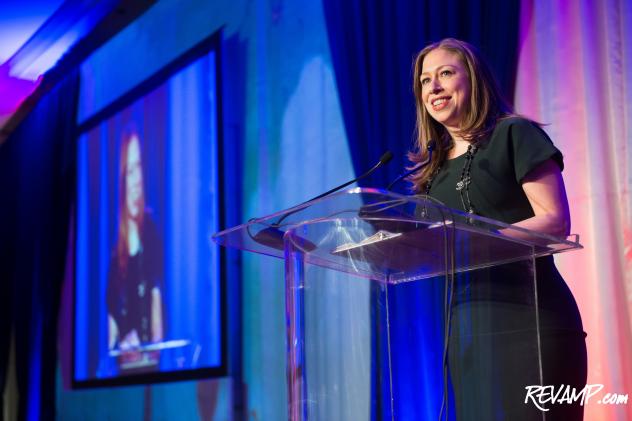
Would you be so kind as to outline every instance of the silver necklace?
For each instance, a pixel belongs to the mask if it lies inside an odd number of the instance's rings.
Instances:
[[[471,172],[472,164],[475,155],[478,149],[479,148],[475,145],[470,144],[465,154],[465,161],[461,173],[459,181],[456,184],[456,189],[459,193],[463,209],[470,214],[475,214],[475,209],[471,201],[469,194],[469,187],[472,181]],[[433,181],[442,169],[442,165],[440,165],[429,178],[426,184],[425,194],[429,196]]]

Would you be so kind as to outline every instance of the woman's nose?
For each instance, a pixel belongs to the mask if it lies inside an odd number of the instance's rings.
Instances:
[[[430,82],[430,89],[431,93],[434,93],[439,92],[443,89],[441,85],[437,79],[435,79]]]

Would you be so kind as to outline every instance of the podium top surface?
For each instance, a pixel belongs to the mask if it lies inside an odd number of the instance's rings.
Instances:
[[[576,236],[560,238],[520,228],[487,218],[451,209],[426,196],[407,196],[372,188],[352,188],[263,217],[252,219],[246,223],[214,234],[212,239],[220,245],[284,259],[286,251],[303,253],[307,262],[373,279],[394,283],[434,276],[445,273],[449,260],[454,262],[454,271],[465,271],[582,248]]]

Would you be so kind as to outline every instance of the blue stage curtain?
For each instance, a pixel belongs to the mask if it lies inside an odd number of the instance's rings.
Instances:
[[[63,280],[72,201],[74,194],[75,160],[75,130],[78,84],[78,74],[74,71],[42,98],[35,108],[0,148],[0,196],[2,200],[0,207],[0,258],[2,293],[0,297],[0,339],[0,384],[5,385],[7,361],[11,331],[15,334],[17,384],[19,396],[18,420],[55,419],[55,377],[57,357],[57,325],[61,288]]]
[[[452,37],[467,41],[477,46],[489,62],[507,99],[512,103],[517,60],[520,2],[516,1],[432,0],[391,1],[369,0],[323,0],[330,45],[344,122],[356,174],[360,174],[372,166],[386,149],[394,153],[394,161],[361,184],[367,186],[384,187],[409,165],[405,155],[414,145],[415,110],[412,89],[412,67],[416,53],[428,44],[446,37]],[[434,367],[425,373],[418,373],[427,369],[442,353],[441,330],[427,320],[430,314],[443,314],[442,288],[431,283],[417,282],[389,288],[389,300],[398,310],[390,315],[392,350],[403,351],[393,357],[393,393],[397,398],[395,407],[391,408],[384,362],[373,370],[373,419],[391,419],[392,410],[396,419],[416,420],[437,419],[442,398],[441,383],[441,367]],[[385,314],[377,312],[374,316],[374,337],[372,342],[377,358],[384,360],[386,351],[385,338]],[[383,292],[376,287],[371,296],[375,303],[384,300]],[[406,183],[400,183],[396,190],[406,192]],[[416,332],[418,339],[411,339],[410,331]]]

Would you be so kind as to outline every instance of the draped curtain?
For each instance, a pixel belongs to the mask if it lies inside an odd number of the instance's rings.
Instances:
[[[5,384],[9,340],[12,331],[15,338],[16,372],[19,399],[18,418],[22,420],[55,419],[55,382],[57,334],[57,320],[61,286],[63,278],[75,170],[74,141],[78,83],[78,75],[74,71],[44,97],[30,114],[0,148],[0,231],[2,235],[0,243],[0,258],[2,293],[0,297],[1,321],[0,342],[0,384]]]
[[[384,187],[407,166],[406,154],[413,146],[415,115],[412,87],[412,65],[416,53],[429,43],[448,37],[459,38],[478,46],[494,70],[506,97],[511,101],[514,84],[520,9],[518,2],[478,1],[398,1],[394,2],[353,0],[349,1],[324,0],[327,28],[345,128],[356,174],[361,174],[373,165],[386,149],[394,153],[394,162],[365,181],[363,185]],[[393,360],[393,394],[397,395],[399,407],[392,408],[398,419],[437,419],[441,402],[441,391],[432,386],[441,383],[441,367],[431,367],[431,361],[441,361],[441,333],[434,326],[422,324],[429,314],[441,314],[442,309],[436,306],[443,291],[436,291],[430,283],[411,283],[389,289],[389,300],[395,310],[390,315],[392,350],[401,350]],[[372,382],[374,395],[372,413],[374,419],[391,419],[391,401],[384,399],[391,393],[380,369],[374,366]],[[383,358],[386,353],[385,339],[376,334],[372,345],[375,352]],[[374,314],[374,332],[385,331],[386,314]],[[376,287],[372,292],[373,303],[383,300],[383,291]],[[411,336],[411,326],[419,331]],[[399,190],[405,190],[405,184],[401,183]],[[406,313],[405,308],[418,310]],[[419,376],[405,375],[420,372]]]
[[[515,48],[517,37],[519,4],[514,2],[451,0],[439,2],[427,0],[411,1],[352,0],[348,1],[323,0],[332,58],[345,126],[356,174],[361,174],[373,165],[386,149],[394,152],[394,161],[362,184],[383,188],[407,166],[406,153],[413,147],[415,118],[414,101],[412,93],[412,65],[417,52],[430,43],[446,37],[453,37],[467,41],[479,47],[491,65],[507,98],[512,99],[517,54]]]
[[[632,391],[632,200],[630,193],[632,179],[632,3],[627,0],[606,0],[598,2],[573,2],[556,0],[548,2],[523,1],[521,15],[516,102],[517,110],[543,123],[550,123],[545,129],[565,155],[564,175],[571,208],[572,231],[580,234],[584,250],[558,256],[558,265],[578,301],[587,337],[588,355],[588,384],[603,384],[603,392],[626,394]],[[599,405],[597,396],[585,406],[585,419],[590,420],[617,420],[632,419],[632,405]]]

